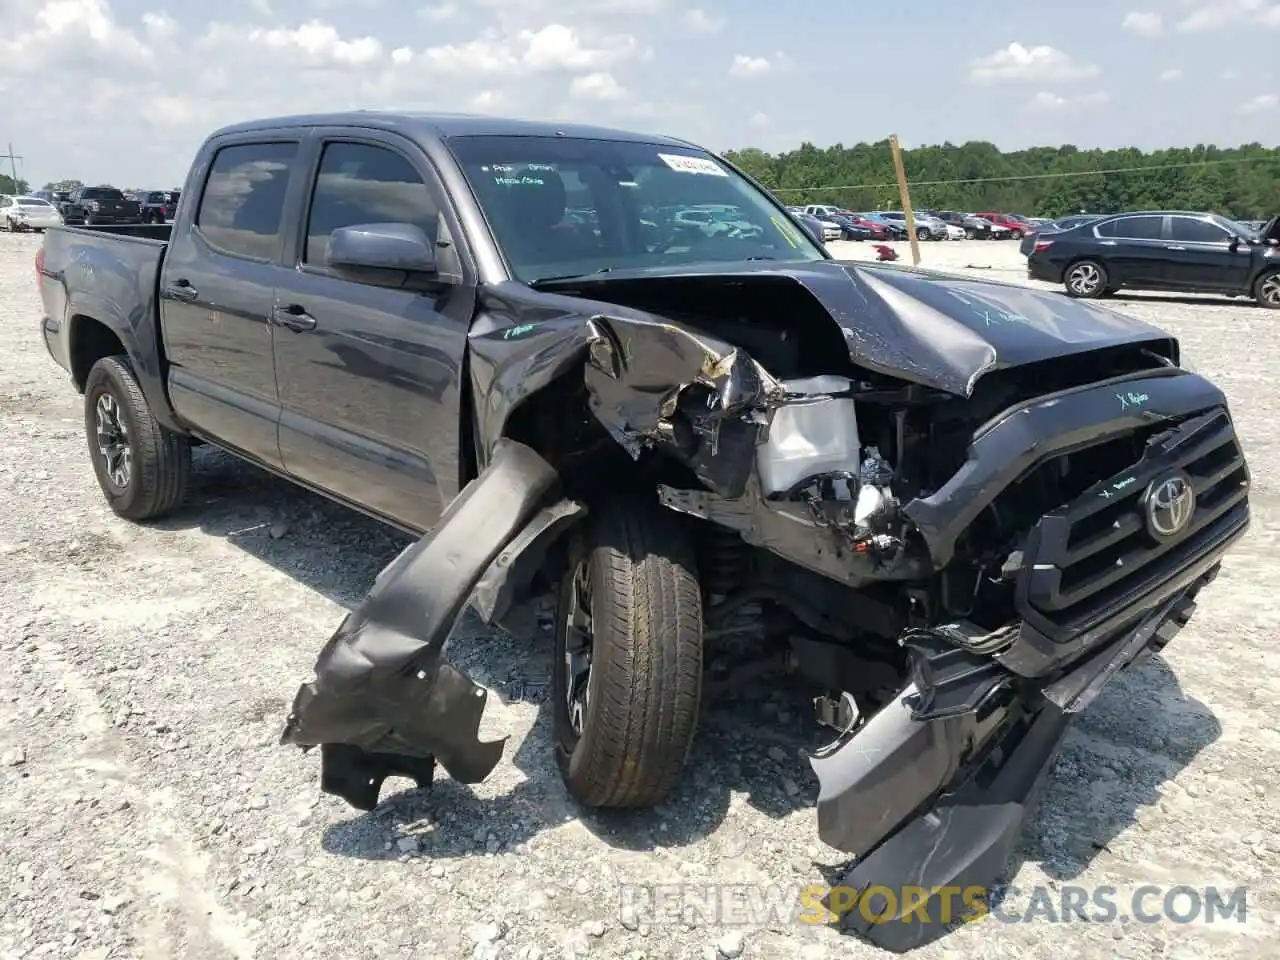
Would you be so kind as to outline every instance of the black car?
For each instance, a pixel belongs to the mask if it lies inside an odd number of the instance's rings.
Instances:
[[[852,218],[838,214],[831,214],[825,217],[819,218],[834,223],[842,229],[842,240],[855,241],[862,241],[874,239],[874,233],[869,229],[855,222]]]
[[[179,193],[175,191],[141,191],[137,195],[143,223],[164,223],[173,219],[179,198]]]
[[[1102,214],[1085,214],[1068,216],[1039,225],[1035,231],[1027,234],[1020,240],[1019,251],[1025,256],[1029,256],[1034,248],[1036,237],[1051,233],[1061,232],[1072,229],[1083,224],[1099,220],[1106,216]]]
[[[1065,285],[1068,296],[1086,298],[1107,296],[1122,288],[1251,296],[1262,306],[1280,310],[1280,230],[1274,217],[1261,232],[1253,232],[1234,221],[1216,214],[1176,211],[1157,211],[1117,215],[1086,223],[1069,230],[1037,237],[1027,263],[1030,278]]]
[[[120,189],[106,185],[81,187],[72,191],[68,199],[58,206],[66,225],[76,224],[87,225],[125,223],[135,224],[143,222],[139,201],[127,199]]]

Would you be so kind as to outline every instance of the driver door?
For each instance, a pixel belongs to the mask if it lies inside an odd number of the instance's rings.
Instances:
[[[429,529],[458,488],[460,375],[476,293],[470,268],[463,269],[464,282],[430,294],[340,278],[327,267],[325,257],[330,232],[340,227],[371,223],[410,223],[422,228],[440,251],[460,238],[437,179],[419,150],[393,136],[368,132],[321,132],[313,140],[310,188],[289,259],[296,266],[277,286],[274,308],[276,369],[281,407],[279,442],[284,468],[295,478],[416,532]]]

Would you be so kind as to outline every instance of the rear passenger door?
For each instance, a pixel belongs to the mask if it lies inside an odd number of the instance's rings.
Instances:
[[[1101,238],[1101,258],[1113,284],[1123,284],[1137,287],[1158,288],[1166,284],[1167,241],[1163,239],[1165,218],[1161,215],[1137,215],[1117,218],[1098,225],[1094,232]]]
[[[302,136],[273,138],[258,134],[255,138],[224,141],[198,161],[189,188],[194,190],[194,216],[175,224],[161,274],[160,301],[164,346],[170,363],[169,384],[174,409],[199,433],[273,469],[281,466],[278,438],[279,405],[275,374],[271,317],[275,285],[281,280],[285,214],[289,194],[302,188],[298,168]]]
[[[289,256],[295,267],[277,288],[275,310],[305,318],[306,329],[276,327],[275,352],[281,404],[280,443],[285,468],[298,479],[414,530],[429,530],[458,487],[462,363],[475,300],[474,281],[460,230],[433,169],[417,147],[390,134],[320,130],[315,134],[305,210]],[[329,234],[339,227],[390,222],[415,224],[436,242],[441,272],[457,280],[440,293],[400,289],[338,277],[325,264]]]

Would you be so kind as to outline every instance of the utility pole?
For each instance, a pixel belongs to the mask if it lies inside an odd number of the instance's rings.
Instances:
[[[18,176],[16,162],[25,158],[13,153],[13,147],[11,143],[7,144],[8,152],[6,155],[0,155],[0,160],[7,159],[9,160],[14,191],[18,191]]]
[[[913,264],[917,266],[920,262],[920,254],[914,217],[898,136],[892,134],[889,141],[899,187],[901,201],[911,249]]]

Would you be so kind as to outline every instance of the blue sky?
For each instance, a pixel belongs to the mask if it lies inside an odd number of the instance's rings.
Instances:
[[[26,177],[38,183],[62,177],[145,186],[177,185],[202,137],[218,125],[254,116],[356,107],[412,107],[590,121],[686,136],[719,151],[754,144],[776,152],[810,141],[820,145],[876,140],[896,131],[907,145],[981,139],[1009,148],[1069,142],[1084,147],[1280,143],[1280,0],[1075,0],[1071,3],[1003,0],[920,0],[902,5],[853,0],[819,5],[699,0],[697,8],[671,0],[236,0],[0,0],[0,103],[25,107],[0,113],[0,144],[12,140]]]

